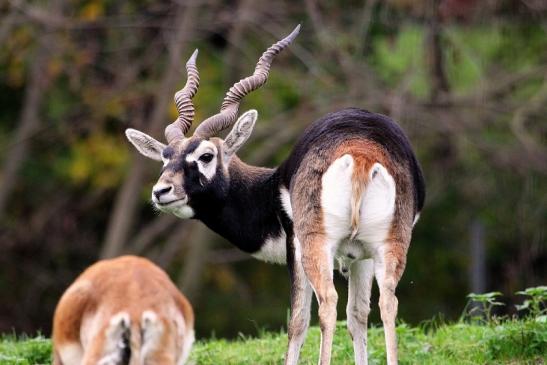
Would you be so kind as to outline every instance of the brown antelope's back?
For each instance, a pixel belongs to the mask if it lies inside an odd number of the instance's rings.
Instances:
[[[167,364],[180,365],[185,363],[194,339],[194,317],[191,305],[162,270],[147,259],[130,256],[126,256],[115,259],[100,261],[85,270],[66,291],[59,302],[54,315],[53,331],[54,365],[118,365],[127,364],[136,365]]]

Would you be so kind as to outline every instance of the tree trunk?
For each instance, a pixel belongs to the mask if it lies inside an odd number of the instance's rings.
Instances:
[[[145,174],[145,158],[133,155],[131,168],[119,192],[111,215],[100,255],[101,258],[115,257],[123,252],[136,214],[136,210],[139,205],[139,192],[142,187]],[[148,130],[151,134],[157,136],[165,124],[166,126],[165,116],[168,104],[172,99],[180,75],[183,68],[183,61],[182,52],[183,46],[188,40],[196,20],[197,3],[186,7],[179,6],[173,24],[178,25],[168,45],[169,53],[169,61],[164,73],[154,101],[154,105]]]
[[[37,32],[42,33],[35,50],[35,54],[28,74],[23,105],[21,114],[18,125],[13,137],[7,147],[4,157],[4,165],[0,175],[0,221],[4,215],[8,201],[17,183],[18,178],[17,173],[27,157],[31,144],[31,138],[39,126],[40,122],[39,112],[45,92],[50,82],[47,73],[47,64],[50,58],[52,52],[51,47],[54,43],[54,34],[40,29]],[[53,12],[60,11],[59,1],[52,1],[49,5]]]
[[[183,269],[181,272],[177,281],[178,286],[191,302],[195,303],[199,300],[198,295],[201,285],[203,277],[203,270],[207,260],[207,252],[214,237],[210,230],[201,222],[194,221],[189,229],[193,230],[191,231],[190,249],[186,256]]]
[[[449,90],[449,85],[444,66],[444,59],[442,45],[442,39],[439,8],[439,0],[431,0],[430,16],[426,42],[427,52],[426,51],[430,75],[431,89],[430,98],[431,102],[435,104],[445,99]]]
[[[470,226],[470,256],[471,260],[470,273],[470,278],[469,278],[471,290],[474,293],[484,293],[486,289],[486,261],[484,237],[484,226],[479,220],[475,219]]]

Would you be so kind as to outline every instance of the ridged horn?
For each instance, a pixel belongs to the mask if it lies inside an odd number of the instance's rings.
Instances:
[[[256,66],[253,75],[241,80],[233,85],[227,93],[224,99],[219,113],[208,118],[199,125],[194,134],[201,137],[206,138],[216,135],[219,132],[231,126],[236,120],[238,113],[240,102],[246,95],[262,86],[267,80],[270,68],[273,58],[290,44],[296,37],[301,29],[299,24],[288,36],[274,44],[263,53]]]
[[[196,64],[196,60],[198,53],[197,48],[186,63],[187,79],[185,86],[174,95],[174,101],[179,115],[176,120],[165,128],[165,136],[168,143],[170,143],[176,139],[182,139],[191,127],[195,115],[195,111],[192,99],[197,92],[199,85],[199,73]]]

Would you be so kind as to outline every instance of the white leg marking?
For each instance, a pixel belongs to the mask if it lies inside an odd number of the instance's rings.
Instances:
[[[348,329],[353,339],[355,365],[365,365],[368,363],[367,354],[367,329],[368,317],[370,310],[370,296],[374,271],[374,265],[373,260],[369,259],[355,262],[350,266],[348,300],[346,309]]]

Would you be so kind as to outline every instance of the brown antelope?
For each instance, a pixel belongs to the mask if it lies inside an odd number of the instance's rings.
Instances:
[[[299,25],[291,34],[268,49],[259,60],[253,75],[238,82],[228,91],[219,113],[202,122],[191,137],[186,137],[195,115],[192,100],[199,83],[195,51],[187,64],[188,79],[185,87],[174,95],[179,117],[165,129],[166,145],[139,131],[128,129],[125,135],[144,156],[163,162],[161,175],[152,192],[152,201],[157,209],[184,218],[198,219],[241,249],[262,260],[288,264],[291,283],[291,316],[288,327],[289,344],[285,359],[285,364],[296,365],[309,323],[312,290],[319,303],[319,317],[322,336],[319,364],[329,364],[336,319],[337,294],[333,282],[333,269],[337,260],[340,270],[349,277],[349,297],[347,307],[347,324],[353,339],[356,364],[367,364],[367,323],[372,278],[376,277],[380,292],[379,304],[385,332],[388,365],[397,364],[397,349],[395,327],[397,304],[395,289],[404,269],[412,230],[424,203],[425,189],[422,173],[408,140],[401,128],[388,117],[356,108],[346,109],[330,114],[312,123],[303,134],[285,162],[275,169],[250,166],[241,161],[235,153],[251,135],[258,113],[253,110],[245,113],[236,121],[241,98],[265,83],[273,57],[287,46],[299,33]],[[213,136],[233,125],[225,140]]]
[[[64,293],[55,311],[53,327],[53,365],[181,365],[186,362],[194,339],[194,314],[190,304],[174,285],[164,271],[146,259],[132,256],[124,256],[119,258],[101,261],[87,268]]]

